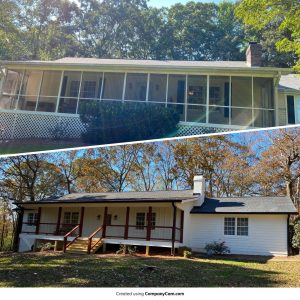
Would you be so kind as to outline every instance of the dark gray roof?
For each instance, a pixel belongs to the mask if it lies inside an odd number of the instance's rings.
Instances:
[[[25,202],[28,203],[46,204],[53,203],[101,203],[124,202],[180,202],[186,200],[196,200],[197,196],[194,196],[192,190],[180,190],[176,191],[167,191],[145,192],[122,192],[100,193],[76,193],[70,194],[57,198],[49,198],[36,202]]]
[[[200,214],[231,213],[241,213],[274,214],[292,213],[296,213],[297,211],[289,197],[247,197],[239,198],[205,198],[204,203],[200,206],[194,206],[191,211],[191,213]]]
[[[291,74],[287,75],[282,75],[279,84],[279,90],[281,90],[291,92],[300,92],[300,75],[298,74]]]

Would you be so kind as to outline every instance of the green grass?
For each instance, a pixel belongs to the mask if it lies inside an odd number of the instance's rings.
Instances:
[[[0,254],[0,287],[300,287],[300,260],[290,260],[282,261],[258,259],[254,260],[234,258],[210,259],[203,258],[189,259],[160,257],[101,255],[80,256],[55,253],[41,253],[13,254]]]

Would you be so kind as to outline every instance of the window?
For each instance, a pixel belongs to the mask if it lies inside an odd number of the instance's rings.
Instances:
[[[231,235],[244,236],[248,236],[248,229],[249,225],[248,218],[239,218],[225,217],[224,220],[224,235]]]
[[[235,235],[235,218],[225,218],[224,221],[224,235]]]
[[[64,224],[70,224],[75,225],[79,223],[79,213],[77,212],[65,212],[64,215]]]
[[[237,235],[244,236],[248,236],[248,218],[237,218]]]
[[[207,77],[205,76],[189,76],[188,79],[188,97],[187,99],[188,103],[193,104],[206,104],[207,98],[206,92],[207,90]]]
[[[82,96],[84,98],[95,98],[96,94],[96,81],[85,81],[84,84]]]
[[[29,213],[28,216],[27,223],[28,223],[27,225],[31,226],[35,226],[37,224],[38,218],[38,213]]]
[[[73,80],[72,82],[71,80],[69,95],[71,97],[78,97],[78,94],[80,85],[80,81],[78,80]]]
[[[137,213],[136,216],[136,229],[141,230],[143,230],[145,225],[145,213]]]

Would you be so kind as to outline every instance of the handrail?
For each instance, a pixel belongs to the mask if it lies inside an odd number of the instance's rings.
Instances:
[[[98,244],[101,239],[99,239],[99,240],[92,248],[91,244],[92,246],[92,240],[95,235],[104,228],[102,227],[104,226],[101,226],[97,228],[88,238],[88,246],[87,253],[90,254],[91,250]]]
[[[68,247],[79,237],[79,233],[67,246],[67,239],[74,231],[78,229],[80,225],[76,225],[75,227],[66,234],[64,236],[64,243],[63,252],[65,252]]]

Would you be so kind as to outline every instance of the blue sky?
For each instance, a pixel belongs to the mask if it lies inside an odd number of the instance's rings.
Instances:
[[[151,6],[160,7],[164,6],[167,7],[172,5],[176,3],[180,3],[184,4],[191,1],[191,0],[149,0],[148,5]],[[196,1],[198,0],[193,0],[193,1],[197,2],[208,3],[212,2],[217,3],[223,2],[225,0],[204,0]],[[229,2],[233,2],[232,0]]]

